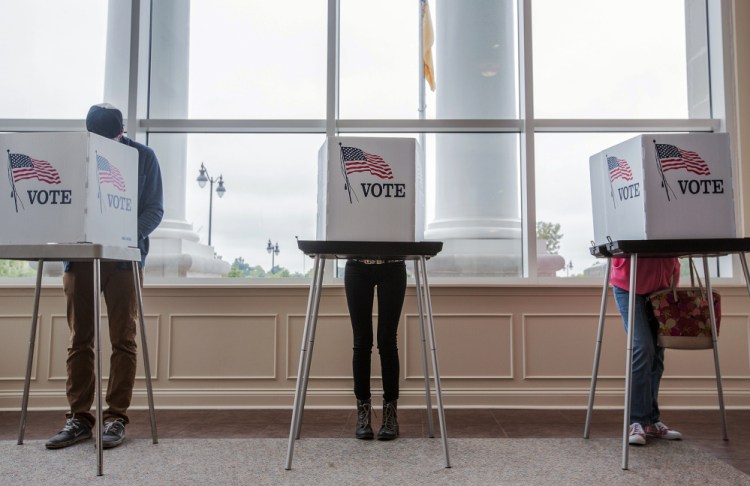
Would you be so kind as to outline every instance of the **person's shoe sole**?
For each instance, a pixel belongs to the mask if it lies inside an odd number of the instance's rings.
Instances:
[[[118,440],[110,441],[102,441],[102,445],[103,449],[109,449],[117,447],[122,444],[125,438],[123,437]]]

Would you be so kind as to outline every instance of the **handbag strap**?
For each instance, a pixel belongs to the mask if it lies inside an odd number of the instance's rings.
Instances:
[[[699,290],[701,294],[702,298],[708,300],[706,291],[703,285],[694,263],[693,258],[689,257],[690,272],[691,280],[691,286],[695,286],[694,282],[697,281]]]

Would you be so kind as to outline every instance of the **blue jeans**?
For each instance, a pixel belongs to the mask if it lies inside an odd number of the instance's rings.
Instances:
[[[660,418],[660,413],[658,405],[658,392],[664,368],[664,348],[657,346],[656,325],[650,310],[646,304],[646,296],[636,294],[634,301],[634,336],[631,390],[632,388],[631,401],[630,423],[637,422],[644,426],[658,422]],[[615,300],[624,322],[624,326],[627,333],[629,292],[620,288],[613,286]]]

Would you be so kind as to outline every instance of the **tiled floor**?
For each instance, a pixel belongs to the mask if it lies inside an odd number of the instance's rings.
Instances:
[[[586,414],[585,410],[556,411],[552,410],[521,410],[487,409],[458,410],[448,409],[445,414],[448,438],[582,438]],[[158,438],[248,438],[253,437],[288,438],[292,410],[156,410]],[[727,419],[730,441],[722,440],[719,411],[670,411],[663,411],[662,418],[671,427],[683,433],[684,439],[750,475],[750,410],[727,410]],[[357,414],[352,410],[305,410],[303,418],[301,437],[352,438]],[[62,412],[28,412],[24,439],[33,440],[46,439],[58,431],[65,421]],[[622,431],[622,411],[594,411],[590,434],[591,438],[620,438]],[[399,410],[401,437],[426,437],[429,429],[424,410]],[[131,411],[131,422],[127,429],[127,436],[133,438],[151,438],[151,432],[147,411]],[[17,440],[20,412],[0,412],[0,440]],[[439,423],[435,415],[434,422],[435,433],[439,435]],[[379,410],[373,423],[379,424]]]

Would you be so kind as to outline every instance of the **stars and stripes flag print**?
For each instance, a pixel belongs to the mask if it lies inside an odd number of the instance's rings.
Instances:
[[[368,172],[382,179],[393,179],[394,177],[391,169],[387,162],[381,157],[377,155],[367,153],[358,148],[341,146],[343,159],[345,164],[346,174],[350,174],[360,172]]]
[[[98,175],[100,184],[105,183],[111,184],[121,192],[125,192],[126,188],[125,182],[120,171],[104,157],[98,154],[96,155],[97,161]]]
[[[696,174],[703,175],[710,175],[710,170],[706,162],[695,152],[681,149],[673,145],[667,144],[656,144],[657,156],[660,161],[663,172],[679,169],[685,169]]]
[[[49,162],[32,158],[27,155],[18,153],[9,153],[9,159],[10,167],[14,182],[18,182],[22,180],[30,179],[34,179],[51,184],[60,184],[61,180],[58,172]]]
[[[624,180],[629,181],[633,179],[632,172],[630,167],[627,161],[611,156],[607,157],[608,168],[610,176],[610,183],[619,178]]]

